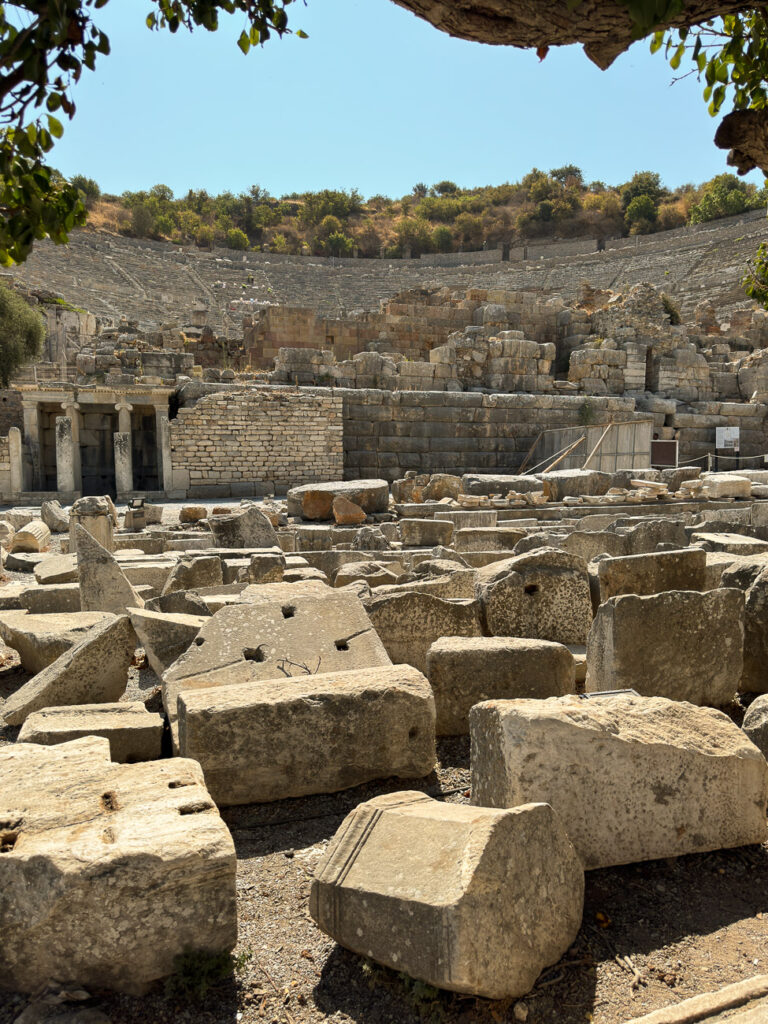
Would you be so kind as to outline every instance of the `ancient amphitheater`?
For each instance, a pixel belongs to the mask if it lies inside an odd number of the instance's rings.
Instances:
[[[765,1024],[768,1005],[768,312],[745,300],[739,285],[746,259],[768,235],[763,215],[607,245],[582,242],[420,261],[335,261],[186,251],[83,231],[64,248],[41,245],[10,282],[46,317],[46,355],[0,395],[0,1024]]]

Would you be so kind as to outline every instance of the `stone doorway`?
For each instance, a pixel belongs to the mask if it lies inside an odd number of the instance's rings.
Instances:
[[[139,407],[135,406],[131,415],[132,445],[133,490],[150,492],[161,490],[158,456],[156,410],[153,406]]]
[[[83,409],[80,432],[80,450],[82,474],[82,495],[109,495],[116,498],[116,487],[113,434],[118,430],[118,415],[114,406],[86,405]]]

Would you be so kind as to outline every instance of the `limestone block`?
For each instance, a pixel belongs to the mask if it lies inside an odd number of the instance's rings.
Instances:
[[[584,644],[592,621],[592,610],[586,562],[577,556],[554,548],[543,548],[484,566],[477,571],[476,594],[482,606],[489,635],[526,637],[566,644]]]
[[[144,608],[148,611],[201,616],[208,617],[212,614],[203,598],[198,594],[194,592],[177,591],[167,595],[151,598],[145,602]]]
[[[367,517],[365,512],[360,506],[338,494],[332,501],[332,512],[335,522],[339,525],[358,525],[364,523]]]
[[[730,497],[741,498],[749,498],[751,494],[751,484],[749,480],[743,477],[729,474],[702,474],[706,496],[713,499]]]
[[[566,497],[582,495],[604,495],[612,485],[612,474],[591,470],[573,469],[571,470],[557,470],[540,475],[545,496],[549,502],[560,502]]]
[[[291,677],[388,665],[390,660],[359,599],[353,595],[324,589],[322,595],[298,594],[281,599],[254,596],[250,603],[223,607],[205,622],[191,647],[163,674],[163,702],[174,732],[179,692],[191,689],[201,689],[257,680]],[[255,591],[286,584],[272,584],[247,589]]]
[[[80,592],[78,583],[69,583],[46,586],[37,585],[23,590],[19,598],[19,606],[32,614],[75,613],[80,613]]]
[[[687,546],[688,540],[683,522],[662,518],[652,518],[627,529],[625,534],[629,545],[628,555],[644,554],[654,552],[660,543],[671,544],[678,548],[683,548]],[[617,530],[624,532],[621,526],[617,524]]]
[[[512,551],[515,547],[526,535],[525,530],[512,524],[505,525],[458,528],[454,536],[455,547],[458,552],[490,551]]]
[[[400,665],[263,680],[212,689],[181,692],[178,701],[179,751],[201,764],[210,793],[218,805],[246,804],[341,790],[381,777],[422,778],[432,771],[436,761],[434,700],[427,680],[411,666]]]
[[[402,567],[397,562],[394,567],[399,571],[393,571],[390,564],[369,560],[359,562],[347,563],[338,570],[334,578],[334,588],[341,588],[357,581],[364,581],[371,588],[389,585],[395,585],[402,574]]]
[[[587,641],[587,692],[630,688],[645,696],[659,696],[701,705],[724,706],[734,699],[742,675],[744,632],[744,593],[732,587],[700,593],[691,591],[671,591],[640,597],[631,595],[609,598],[598,610]]]
[[[768,542],[736,533],[696,531],[691,536],[691,543],[702,544],[707,551],[725,552],[736,555],[750,555],[760,553],[768,553]]]
[[[50,546],[51,532],[47,525],[41,520],[34,520],[14,533],[10,541],[9,550],[14,553],[19,552],[43,552]]]
[[[230,515],[219,515],[211,516],[208,521],[216,546],[223,548],[261,548],[279,546],[277,535],[268,517],[254,505],[248,505]]]
[[[315,496],[312,500],[314,514],[304,518],[323,519],[331,519],[333,499],[337,496],[343,497],[359,506],[368,514],[387,511],[389,500],[389,486],[387,481],[379,479],[362,479],[358,480],[308,484],[290,489],[287,494],[287,515],[292,516],[304,516],[303,505],[304,495],[311,490]]]
[[[480,637],[468,638],[451,636],[439,639],[430,647],[427,657],[427,675],[435,697],[437,735],[463,735],[469,733],[469,711],[474,704],[490,699],[545,698],[575,693],[575,670],[573,654],[564,646],[546,641],[501,637]]]
[[[464,494],[473,495],[506,494],[511,490],[523,493],[542,490],[541,477],[530,475],[481,474],[470,473],[462,475],[462,490]]]
[[[7,725],[21,725],[31,712],[50,707],[118,701],[126,689],[129,667],[136,648],[136,637],[128,615],[110,618],[92,627],[78,643],[63,654],[7,698],[2,708],[2,715]]]
[[[766,841],[765,805],[768,798],[768,764],[757,749],[725,714],[685,702],[625,695],[588,699],[572,696],[545,700],[490,701],[475,706],[470,713],[472,802],[484,807],[513,807],[529,801],[545,801],[555,809],[587,870]]]
[[[762,568],[758,566],[758,570],[745,593],[745,625],[743,666],[740,689],[749,693],[768,693],[768,567]],[[734,573],[731,571],[723,575],[729,577]]]
[[[51,500],[43,501],[41,505],[41,519],[52,533],[68,533],[69,529],[69,515],[62,507],[58,500]]]
[[[742,728],[749,739],[760,750],[764,757],[768,758],[768,693],[763,693],[751,703],[743,719]]]
[[[201,555],[197,556],[182,556],[171,571],[162,589],[162,596],[177,591],[193,590],[201,587],[216,586],[223,583],[221,558],[217,555]]]
[[[209,619],[207,615],[152,612],[145,608],[133,609],[129,610],[130,618],[140,644],[144,649],[153,671],[160,677],[181,655],[187,651],[202,627]]]
[[[598,570],[601,603],[612,597],[628,594],[643,596],[671,590],[691,590],[702,591],[706,589],[707,574],[706,569],[707,555],[704,550],[693,548],[685,548],[681,550],[658,552],[607,559],[598,563]]]
[[[71,508],[69,536],[70,542],[70,551],[74,553],[77,549],[77,527],[79,526],[96,539],[100,545],[109,551],[114,550],[114,528],[117,524],[117,517],[114,505],[108,496],[90,496],[75,500]]]
[[[208,514],[206,507],[198,505],[196,506],[183,506],[180,511],[179,516],[180,523],[189,524],[199,523],[207,518]]]
[[[381,596],[374,594],[365,603],[371,621],[393,663],[410,665],[427,674],[427,652],[434,642],[444,636],[483,636],[481,610],[478,602],[471,600],[444,600],[425,593],[408,592]]]
[[[32,614],[20,610],[0,613],[0,636],[5,644],[19,653],[21,665],[25,671],[34,674],[40,672],[83,639],[94,626],[115,618],[111,613],[99,612],[82,612],[59,614],[54,613]]]
[[[248,583],[255,584],[263,584],[278,583],[282,581],[286,566],[286,559],[281,549],[277,547],[251,554],[247,569],[244,575]]]
[[[0,520],[0,545],[7,550],[10,547],[12,539],[15,533],[15,528],[6,520]]]
[[[110,760],[119,763],[159,760],[161,756],[161,744],[164,725],[162,716],[148,711],[141,701],[45,708],[29,715],[22,726],[17,742],[55,745],[88,736],[101,736],[109,741]]]
[[[317,867],[310,895],[310,914],[320,928],[345,947],[434,986],[493,999],[512,998],[527,994],[544,968],[560,959],[575,937],[582,921],[584,873],[571,843],[553,810],[544,804],[531,804],[504,811],[438,802],[421,793],[399,791],[359,804],[344,820]]]
[[[110,989],[141,995],[152,982],[175,971],[175,958],[189,949],[217,952],[232,949],[237,937],[235,890],[236,857],[232,839],[206,791],[200,767],[191,761],[177,759],[130,765],[110,764],[108,741],[96,736],[51,747],[25,743],[3,747],[0,753],[0,820],[5,825],[0,863],[0,987],[33,993],[56,979],[73,988]]]
[[[35,566],[34,573],[36,581],[42,585],[56,584],[76,582],[78,578],[77,560],[75,554],[63,554],[61,555],[49,555]]]
[[[610,531],[574,531],[563,540],[562,545],[563,549],[589,562],[593,560],[598,554],[607,554],[613,558],[629,554],[629,537]]]
[[[451,522],[432,519],[411,518],[404,518],[399,521],[399,529],[402,542],[405,547],[433,547],[437,545],[450,545],[455,527]]]
[[[143,601],[125,575],[113,554],[102,546],[97,540],[80,525],[76,525],[78,580],[79,578],[82,611],[96,610],[107,611],[123,615],[128,607],[143,608]]]

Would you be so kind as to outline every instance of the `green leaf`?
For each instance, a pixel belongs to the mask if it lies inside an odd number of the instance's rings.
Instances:
[[[251,47],[251,42],[248,34],[244,30],[238,39],[237,44],[238,46],[244,54],[248,53]]]
[[[56,138],[61,138],[63,134],[63,127],[60,121],[51,115],[48,115],[47,120],[50,133]]]
[[[307,33],[300,29],[295,32],[295,34],[298,38],[303,39],[308,39],[309,37]],[[581,0],[577,0],[577,2],[581,2]]]

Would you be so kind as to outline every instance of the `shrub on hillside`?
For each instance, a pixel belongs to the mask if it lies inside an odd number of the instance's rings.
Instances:
[[[226,246],[230,249],[244,251],[249,248],[249,240],[247,235],[241,230],[237,228],[232,228],[226,232]]]
[[[42,316],[14,291],[0,285],[0,386],[7,389],[12,376],[25,364],[39,358],[45,336],[45,328]]]

